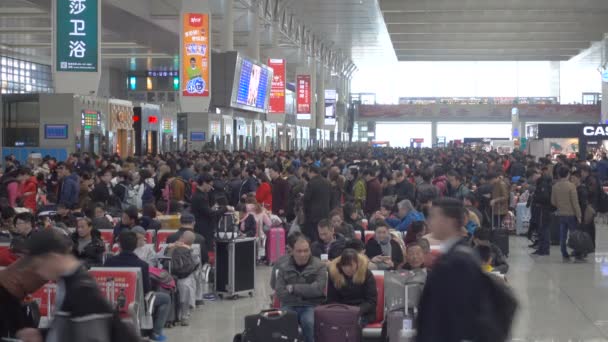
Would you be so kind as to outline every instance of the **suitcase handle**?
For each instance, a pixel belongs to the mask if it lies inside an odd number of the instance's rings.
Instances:
[[[283,315],[284,317],[285,312],[281,310],[272,309],[268,309],[266,310],[262,310],[260,313],[260,315],[266,318],[271,319],[277,319],[282,317]]]
[[[335,307],[341,308],[346,310],[347,309],[350,307],[354,307],[355,306],[351,306],[343,304],[330,304],[323,306],[326,308],[337,308]]]

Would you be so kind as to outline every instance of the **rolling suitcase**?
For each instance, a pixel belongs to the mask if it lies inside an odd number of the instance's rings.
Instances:
[[[339,341],[348,342],[361,342],[360,308],[341,304],[330,304],[317,307],[314,311],[315,333],[315,342],[335,342]]]
[[[388,342],[413,342],[415,337],[414,320],[417,313],[417,307],[408,304],[407,306],[388,312],[386,322],[387,320],[387,332]],[[404,291],[404,303],[410,303],[410,298],[409,293],[411,288],[416,287],[420,288],[420,285],[406,285]]]
[[[282,228],[271,228],[268,234],[267,252],[266,255],[268,261],[271,265],[277,263],[278,259],[285,255],[285,230]]]
[[[245,317],[245,328],[240,337],[240,342],[281,342],[285,341],[294,342],[304,342],[299,329],[297,314],[293,311],[271,310],[263,310],[260,314],[250,315]],[[237,334],[234,341],[239,341]]]
[[[494,213],[492,209],[491,225],[492,223],[492,231],[491,242],[500,248],[504,255],[507,257],[509,256],[509,231],[503,228],[502,223],[500,217],[499,218],[496,227],[494,220]]]

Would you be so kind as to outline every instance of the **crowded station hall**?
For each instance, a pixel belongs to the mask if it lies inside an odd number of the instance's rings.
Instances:
[[[0,342],[142,342],[146,341],[257,342],[608,342],[608,227],[608,103],[601,100],[607,90],[608,1],[529,0],[0,0]]]

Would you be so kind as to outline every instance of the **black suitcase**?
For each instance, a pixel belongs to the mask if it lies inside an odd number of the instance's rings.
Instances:
[[[255,315],[250,315],[245,317],[245,329],[241,337],[241,342],[282,342],[286,341],[295,342],[303,342],[303,338],[300,332],[298,322],[298,318],[296,313],[291,311],[275,310],[265,310]]]
[[[549,232],[550,230],[550,237],[551,245],[557,246],[560,245],[560,221],[559,216],[555,215],[551,215],[550,227]]]
[[[492,230],[491,242],[500,248],[504,255],[507,257],[509,256],[509,230],[502,228],[502,223],[500,219],[496,222],[494,222],[494,215],[492,210],[491,224],[493,225]],[[495,223],[499,225],[494,226]]]

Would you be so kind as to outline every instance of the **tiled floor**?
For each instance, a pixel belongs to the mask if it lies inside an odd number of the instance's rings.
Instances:
[[[513,332],[513,341],[562,342],[591,342],[608,341],[608,226],[598,227],[598,253],[590,256],[587,264],[562,264],[559,247],[552,247],[551,256],[534,258],[530,257],[526,239],[515,237],[511,239],[510,271],[508,275],[509,282],[514,288],[521,302],[521,306]],[[270,290],[268,285],[269,267],[259,267],[257,273],[256,297],[220,301],[208,303],[201,307],[193,314],[190,327],[166,330],[169,341],[216,342],[230,342],[235,333],[243,330],[243,316],[259,311],[268,306]]]

